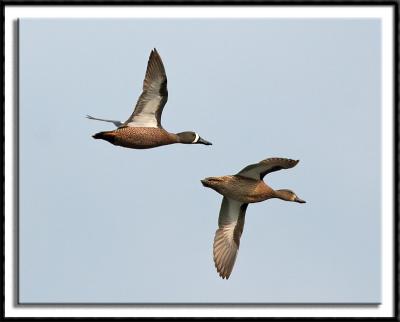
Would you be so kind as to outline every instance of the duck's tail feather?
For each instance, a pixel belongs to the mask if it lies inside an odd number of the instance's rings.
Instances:
[[[104,132],[99,132],[93,135],[92,137],[95,139],[102,139],[107,141],[113,144],[115,143],[115,135],[114,131],[106,131]]]

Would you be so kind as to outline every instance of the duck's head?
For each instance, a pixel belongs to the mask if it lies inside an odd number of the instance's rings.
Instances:
[[[296,202],[301,203],[305,203],[307,202],[303,200],[298,197],[292,190],[286,189],[279,189],[281,190],[276,190],[277,197],[283,200],[288,201]]]
[[[202,138],[195,132],[190,131],[186,131],[186,132],[177,133],[178,139],[179,137],[179,142],[185,144],[197,144],[212,145],[212,143]]]

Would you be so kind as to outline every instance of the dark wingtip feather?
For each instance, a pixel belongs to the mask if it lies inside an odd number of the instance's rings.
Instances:
[[[150,57],[153,55],[155,55],[159,57],[160,57],[160,56],[156,48],[154,47],[152,51],[151,52]]]

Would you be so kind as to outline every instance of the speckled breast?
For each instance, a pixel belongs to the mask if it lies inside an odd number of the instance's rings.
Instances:
[[[163,129],[158,128],[140,127],[124,127],[118,129],[114,131],[115,135],[115,140],[113,144],[129,148],[139,149],[143,149],[156,147],[169,144],[176,143],[176,139],[174,135],[168,132]]]

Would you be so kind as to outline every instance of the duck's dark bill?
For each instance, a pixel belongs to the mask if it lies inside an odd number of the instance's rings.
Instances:
[[[295,200],[296,202],[301,203],[306,203],[306,201],[301,199],[297,197]]]
[[[212,143],[208,141],[203,139],[203,138],[200,137],[198,141],[196,142],[197,144],[212,145]]]

